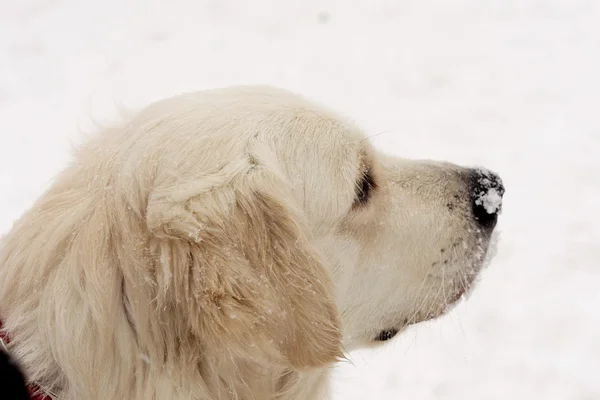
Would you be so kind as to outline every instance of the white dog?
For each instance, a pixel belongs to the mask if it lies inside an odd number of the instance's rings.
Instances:
[[[463,168],[452,164],[406,160],[382,155],[369,146],[362,131],[335,114],[287,91],[266,87],[238,87],[181,95],[151,105],[121,125],[103,131],[78,150],[74,162],[58,176],[53,185],[17,223],[0,244],[0,316],[11,341],[9,347],[31,381],[54,398],[71,400],[94,399],[313,399],[326,397],[329,368],[347,351],[386,341],[407,326],[443,314],[470,286],[483,263],[505,190],[499,178],[488,170]]]

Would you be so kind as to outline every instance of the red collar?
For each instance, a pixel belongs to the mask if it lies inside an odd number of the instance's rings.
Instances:
[[[42,393],[36,384],[31,383],[28,387],[29,392],[32,400],[51,400],[50,396],[48,396]],[[2,323],[0,320],[0,346],[5,348],[5,345],[9,343],[9,339],[6,333],[2,329]]]

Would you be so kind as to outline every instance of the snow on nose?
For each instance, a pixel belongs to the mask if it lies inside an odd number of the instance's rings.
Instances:
[[[502,207],[502,198],[505,191],[501,178],[496,174],[486,169],[478,168],[470,171],[471,194],[472,208],[474,219],[484,228],[492,229],[496,225],[497,219]]]

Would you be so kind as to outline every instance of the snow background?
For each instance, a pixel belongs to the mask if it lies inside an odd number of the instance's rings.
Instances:
[[[162,97],[181,92],[241,83],[268,83],[299,91],[352,117],[372,135],[375,146],[405,157],[442,159],[468,165],[483,165],[500,173],[507,188],[499,229],[503,233],[495,262],[485,271],[474,294],[446,317],[415,327],[382,349],[352,353],[353,363],[336,368],[333,399],[564,399],[600,400],[600,118],[600,2],[592,0],[514,0],[278,1],[6,0],[0,0],[0,233],[32,203],[68,159],[70,144],[78,140],[80,131],[92,131],[94,120],[110,122],[119,106],[136,107]]]

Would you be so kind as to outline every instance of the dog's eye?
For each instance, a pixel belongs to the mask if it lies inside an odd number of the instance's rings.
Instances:
[[[388,329],[390,330],[385,330],[380,332],[375,339],[377,341],[386,341],[391,339],[398,333],[398,329]]]
[[[370,169],[367,169],[362,175],[360,179],[357,183],[356,190],[356,195],[353,207],[357,207],[363,205],[367,203],[371,195],[372,191],[376,186],[373,176]]]

